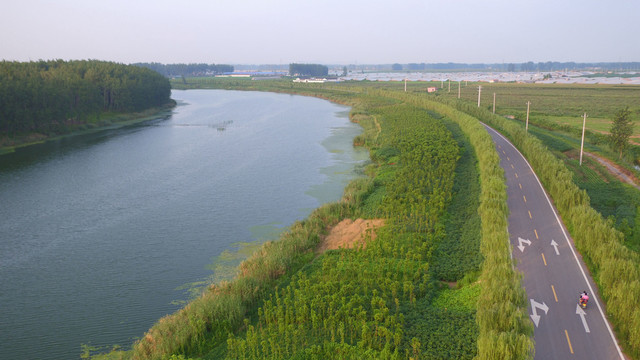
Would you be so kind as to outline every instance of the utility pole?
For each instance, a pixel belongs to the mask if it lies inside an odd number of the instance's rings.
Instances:
[[[480,107],[481,91],[481,87],[482,89],[481,85],[479,85],[478,94],[478,107]]]
[[[461,95],[461,80],[459,80],[458,87],[458,99],[460,99]]]
[[[494,91],[493,96],[493,114],[495,114],[496,97],[496,93]]]
[[[450,82],[451,84],[451,80],[449,79],[448,79],[448,92],[450,93],[451,89]]]
[[[530,105],[530,101],[528,101],[527,104],[527,110],[526,121],[526,125],[525,130],[528,131],[529,114]]]
[[[441,89],[445,88],[444,87],[444,86],[443,83],[444,85],[444,81],[442,78],[441,81]]]
[[[404,92],[408,91],[407,90],[407,78],[405,78],[404,81]]]
[[[581,141],[580,160],[580,163],[579,161],[580,166],[582,165],[583,153],[584,143],[584,139],[586,124],[586,119],[587,115],[585,111],[583,119],[582,140]]]

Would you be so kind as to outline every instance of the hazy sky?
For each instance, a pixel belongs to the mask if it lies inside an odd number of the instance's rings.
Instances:
[[[640,61],[640,0],[387,0],[383,1],[317,0],[95,0],[8,0],[3,3],[0,25],[0,59],[23,61],[43,59],[98,59],[125,63],[142,62],[183,63],[199,62],[225,64],[287,64],[293,62],[310,62],[328,64],[427,63],[446,62],[485,63],[554,61],[597,62]]]

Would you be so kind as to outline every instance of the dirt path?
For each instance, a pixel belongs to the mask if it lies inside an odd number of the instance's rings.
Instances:
[[[638,179],[628,170],[622,167],[607,159],[588,152],[584,152],[584,155],[588,156],[594,159],[607,168],[608,171],[615,176],[620,180],[631,185],[640,190],[640,185],[638,185]]]

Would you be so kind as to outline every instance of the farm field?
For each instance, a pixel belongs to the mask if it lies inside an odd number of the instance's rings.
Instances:
[[[632,113],[632,118],[635,122],[640,121],[640,86],[634,85],[607,85],[541,84],[491,83],[476,83],[464,85],[461,89],[461,98],[471,102],[477,103],[478,93],[478,86],[482,86],[481,97],[481,106],[492,110],[493,98],[493,93],[496,93],[496,113],[503,115],[512,115],[521,120],[526,119],[527,102],[530,101],[530,121],[534,123],[539,120],[547,120],[563,125],[568,125],[577,130],[581,130],[583,113],[587,113],[587,129],[597,132],[608,133],[612,118],[616,111],[628,106]],[[452,92],[440,91],[441,96],[449,98],[457,98],[457,86],[452,85]],[[634,137],[640,137],[640,127],[635,127],[634,132]]]
[[[460,81],[460,99],[477,105],[478,95],[478,86],[482,86],[481,95],[481,107],[492,111],[493,103],[493,93],[496,93],[496,113],[505,116],[513,116],[517,119],[524,121],[526,117],[527,104],[530,100],[530,123],[549,121],[561,125],[567,125],[577,131],[582,129],[583,113],[587,112],[587,129],[602,133],[608,133],[611,121],[616,111],[628,106],[632,114],[632,120],[640,123],[640,85],[562,84],[541,84],[470,82]],[[407,92],[424,93],[428,87],[435,87],[439,89],[433,96],[449,99],[458,99],[458,82],[421,81],[419,82],[407,82]],[[366,88],[381,88],[400,91],[404,91],[404,82],[382,82],[360,81],[349,83]],[[635,126],[633,138],[640,139],[640,126]]]

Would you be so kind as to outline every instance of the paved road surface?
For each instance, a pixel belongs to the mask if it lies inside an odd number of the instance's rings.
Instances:
[[[487,126],[499,152],[507,181],[508,204],[510,211],[508,227],[513,254],[518,269],[524,274],[523,282],[529,301],[529,314],[536,327],[534,334],[536,354],[534,358],[539,360],[556,359],[604,360],[611,359],[625,359],[621,352],[605,316],[600,297],[581,257],[575,250],[574,245],[538,179],[525,159],[506,139]],[[578,296],[584,289],[588,292],[590,299],[587,310],[583,310],[578,307]]]

